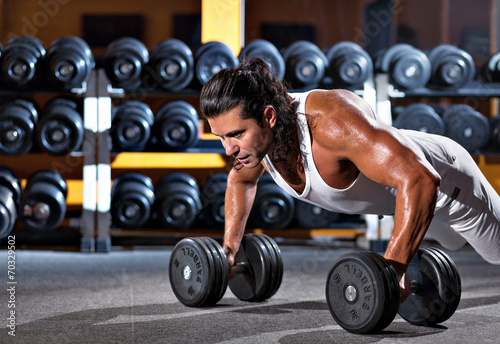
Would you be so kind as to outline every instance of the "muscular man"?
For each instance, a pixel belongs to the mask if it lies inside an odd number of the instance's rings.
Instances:
[[[230,266],[234,263],[256,193],[256,183],[266,169],[278,184],[294,197],[315,204],[331,211],[355,214],[394,215],[394,230],[384,257],[395,267],[402,289],[402,301],[409,293],[409,283],[405,271],[427,232],[448,249],[457,249],[467,241],[484,259],[493,264],[500,264],[500,197],[482,174],[468,152],[455,142],[445,137],[413,131],[399,130],[378,120],[376,115],[363,99],[351,92],[343,90],[316,90],[304,93],[290,94],[282,83],[273,77],[266,63],[259,58],[252,58],[233,68],[222,70],[204,85],[201,94],[201,111],[207,119],[213,134],[219,136],[227,155],[235,157],[235,167],[229,172],[225,201],[225,221],[224,247]]]

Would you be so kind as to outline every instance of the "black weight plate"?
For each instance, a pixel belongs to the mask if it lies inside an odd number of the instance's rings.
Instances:
[[[17,205],[14,199],[14,195],[11,190],[6,186],[0,184],[0,240],[10,234],[15,225],[17,218]]]
[[[119,175],[119,176],[115,178],[113,183],[111,192],[112,194],[114,193],[116,188],[120,186],[124,183],[131,182],[137,182],[142,184],[146,186],[149,190],[154,190],[154,187],[151,179],[147,176],[143,174],[135,172],[126,172]]]
[[[66,211],[66,200],[60,189],[54,185],[46,183],[34,183],[30,186],[28,191],[24,193],[20,208],[22,212],[20,216],[22,221],[26,227],[35,230],[52,230],[58,227],[64,218]],[[30,208],[30,211],[25,211]]]
[[[164,225],[170,228],[183,229],[189,229],[194,222],[201,209],[201,202],[199,196],[199,192],[191,186],[181,182],[171,182],[173,183],[165,184],[156,190],[156,201],[155,205],[158,216],[163,224]]]
[[[274,240],[268,236],[264,234],[253,234],[257,237],[263,242],[267,243],[267,246],[270,253],[272,268],[272,282],[268,292],[266,296],[266,299],[270,298],[278,291],[282,281],[283,275],[283,262],[279,248]]]
[[[292,196],[291,196],[274,183],[259,183],[251,215],[252,222],[256,228],[273,229],[281,229],[287,227],[293,219],[295,214],[295,202]]]
[[[446,284],[448,277],[447,270],[439,258],[433,253],[425,249],[420,249],[408,266],[407,273],[411,283],[417,283],[419,289],[415,292],[412,292],[406,300],[400,305],[398,313],[405,320],[412,324],[422,326],[429,326],[435,324],[437,319],[439,319],[445,311]]]
[[[386,281],[385,283],[386,276],[384,272],[376,262],[370,257],[364,253],[360,252],[353,252],[341,256],[332,266],[328,274],[326,286],[326,296],[329,309],[336,322],[343,328],[348,331],[354,333],[368,333],[374,330],[375,326],[380,323],[380,319],[384,316],[383,311],[387,308],[386,303],[390,301],[387,296]]]
[[[9,169],[4,167],[0,167],[0,185],[1,185],[7,188],[13,193],[12,197],[17,208],[20,204],[22,193],[22,186],[20,181],[14,173]]]
[[[337,83],[341,85],[354,86],[362,84],[372,76],[373,72],[373,61],[366,51],[360,46],[353,42],[346,41],[337,43],[326,51],[326,56],[329,62],[328,73],[335,83]]]
[[[238,254],[238,263],[243,263],[246,265],[247,271],[242,273],[237,273],[233,279],[229,280],[228,286],[235,296],[242,301],[259,301],[264,292],[268,288],[269,264],[269,255],[263,244],[250,237],[244,236],[242,240]]]
[[[268,236],[264,234],[261,234],[262,237],[267,239],[271,244],[274,250],[277,260],[277,266],[278,270],[277,275],[277,279],[275,287],[271,294],[272,297],[279,289],[281,285],[283,277],[284,270],[284,266],[280,248],[274,240]]]
[[[304,201],[300,200],[296,200],[295,205],[295,219],[297,222],[299,227],[304,228],[328,228],[340,218],[340,213],[332,212],[320,207]]]
[[[233,54],[232,50],[224,43],[216,41],[212,41],[204,44],[198,50],[195,55],[195,74],[198,81],[202,86],[214,75],[223,69],[230,68],[237,66],[239,62],[237,58]]]
[[[208,298],[209,300],[213,289],[214,267],[213,257],[203,242],[196,238],[185,238],[175,245],[172,251],[169,263],[169,278],[172,289],[178,300],[185,305],[191,307],[202,307]]]
[[[445,135],[445,124],[443,120],[430,105],[421,103],[417,103],[408,106],[398,114],[394,122],[395,128],[413,130],[440,135]]]
[[[211,251],[214,262],[214,269],[215,273],[214,280],[214,289],[209,300],[207,300],[206,305],[213,305],[220,301],[224,294],[227,288],[228,278],[228,266],[226,257],[222,249],[218,243],[214,240],[208,237],[199,238],[204,241],[204,242]]]
[[[379,264],[380,268],[384,271],[385,275],[385,279],[387,290],[387,297],[388,301],[385,308],[383,312],[384,316],[380,320],[373,329],[374,332],[381,331],[387,327],[392,321],[395,317],[398,312],[400,301],[400,290],[398,278],[396,272],[392,266],[380,255],[374,252],[366,252],[372,259]]]
[[[475,66],[472,56],[466,51],[452,45],[442,44],[432,49],[428,54],[429,60],[432,67],[431,84],[439,87],[456,89],[466,85],[473,78],[475,71]]]
[[[285,74],[285,65],[284,60],[282,56],[276,46],[270,42],[266,40],[261,39],[257,39],[244,46],[240,52],[238,57],[241,63],[245,57],[252,57],[256,56],[261,58],[268,63],[273,74],[277,79],[282,80]]]
[[[159,181],[157,185],[157,189],[162,187],[164,185],[171,183],[177,182],[184,183],[189,186],[198,191],[199,191],[199,187],[195,178],[188,174],[183,172],[170,172],[162,177],[160,181]]]
[[[58,173],[54,171],[46,170],[41,170],[36,172],[29,177],[25,186],[25,190],[30,189],[33,184],[38,183],[47,183],[56,187],[61,191],[64,197],[67,197],[67,192],[68,192],[66,180]]]
[[[228,286],[229,274],[229,269],[226,255],[225,254],[222,247],[215,239],[206,236],[206,240],[212,243],[213,245],[217,250],[222,266],[222,275],[221,279],[223,283],[219,291],[219,295],[217,296],[217,300],[220,300],[224,295],[226,291]]]
[[[255,240],[263,244],[266,252],[266,257],[268,258],[268,262],[269,272],[267,277],[268,281],[266,290],[264,290],[262,295],[260,299],[255,301],[262,301],[267,299],[271,297],[271,294],[275,287],[278,276],[277,275],[277,259],[274,250],[268,241],[259,234],[247,234]]]

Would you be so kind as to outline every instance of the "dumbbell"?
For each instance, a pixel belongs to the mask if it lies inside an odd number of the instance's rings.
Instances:
[[[373,63],[371,58],[363,48],[354,42],[343,41],[336,44],[331,47],[325,52],[328,62],[328,67],[325,74],[330,77],[334,86],[337,87],[358,87],[371,78],[373,73]]]
[[[277,185],[269,174],[265,173],[260,179],[257,186],[257,192],[251,212],[249,220],[254,228],[271,229],[280,229],[285,228],[290,224],[294,217],[295,211],[295,203],[293,197]]]
[[[183,42],[177,39],[171,38],[158,43],[152,50],[150,54],[150,59],[149,63],[155,76],[155,80],[159,82],[162,88],[169,91],[178,91],[183,89],[190,84],[194,76],[194,58],[191,49]]]
[[[393,267],[380,255],[374,252],[352,252],[343,255],[333,264],[328,274],[326,286],[326,295],[328,306],[332,316],[339,325],[346,330],[353,333],[374,333],[382,330],[390,324],[398,313],[404,319],[410,323],[416,325],[434,326],[447,320],[453,315],[459,304],[461,295],[461,283],[459,273],[452,259],[444,252],[436,248],[420,248],[408,267],[407,274],[411,282],[411,295],[400,305],[400,289],[397,275]]]
[[[469,83],[473,79],[475,72],[475,66],[472,56],[464,50],[451,45],[443,44],[431,49],[427,54],[432,67],[432,71],[429,86],[439,89],[457,89],[462,87]]]
[[[403,90],[409,90],[423,87],[428,83],[431,76],[431,64],[429,58],[420,50],[408,44],[401,43],[395,45],[384,51],[377,53],[375,59],[375,68],[377,72],[388,73],[390,81],[396,88]]]
[[[485,116],[475,110],[471,107],[465,104],[456,104],[448,108],[443,115],[443,119],[446,129],[446,135],[460,144],[467,150],[470,152],[474,152],[485,146],[490,141],[490,129],[488,121]]]
[[[62,98],[55,98],[48,103],[44,108],[39,122],[36,127],[35,140],[39,148],[47,153],[57,156],[61,156],[80,149],[82,144],[84,135],[83,120],[77,105],[73,100]]]
[[[116,151],[143,151],[150,139],[151,135],[151,129],[154,123],[154,115],[149,106],[142,102],[135,100],[130,100],[113,107],[112,113],[112,122],[110,134],[112,139],[113,149]]]
[[[33,102],[21,99],[16,99],[0,106],[0,153],[11,156],[18,156],[26,153],[30,151],[33,145],[33,137],[36,125],[38,121],[38,112]]]
[[[165,227],[175,229],[189,229],[195,221],[201,209],[200,191],[196,180],[188,174],[181,172],[173,172],[164,176],[159,182],[156,188],[155,194],[156,198],[155,205],[155,211],[160,222]]]
[[[194,57],[195,63],[195,73],[196,79],[201,86],[202,86],[213,76],[223,69],[235,67],[239,64],[238,60],[234,55],[231,49],[225,43],[218,41],[211,41],[202,45],[196,52]]]
[[[295,220],[297,221],[297,225],[301,228],[328,228],[334,223],[338,221],[341,215],[339,213],[330,211],[305,201],[299,200],[295,200]]]
[[[205,224],[210,228],[223,229],[225,221],[224,204],[225,206],[225,193],[226,191],[228,174],[224,172],[219,172],[209,176],[201,189],[200,194],[202,205],[201,215]]]
[[[50,78],[56,87],[66,90],[82,87],[83,83],[87,81],[95,65],[95,62],[89,45],[81,38],[73,36],[65,36],[57,39],[52,42],[47,52],[47,70]]]
[[[259,57],[268,63],[273,75],[279,80],[283,79],[285,75],[285,63],[283,57],[275,45],[268,41],[263,39],[255,39],[248,44],[243,47],[238,56],[240,62],[246,58],[255,57]]]
[[[111,218],[114,225],[118,227],[129,228],[139,228],[147,224],[150,218],[155,199],[154,188],[150,178],[140,173],[134,172],[125,172],[117,177],[113,183],[111,191]]]
[[[28,178],[23,193],[20,209],[20,219],[27,228],[40,231],[45,230],[52,230],[58,227],[64,218],[66,211],[67,184],[60,174],[54,171],[44,170],[36,172]]]
[[[108,46],[104,58],[105,70],[108,78],[114,86],[123,88],[129,90],[138,87],[142,84],[142,80],[144,69],[149,60],[149,53],[145,45],[140,40],[130,37],[124,37],[111,42]]]
[[[489,119],[489,124],[491,132],[491,141],[492,145],[495,150],[500,151],[500,116],[498,115]]]
[[[17,218],[18,211],[21,200],[21,184],[18,178],[13,173],[13,172],[6,168],[0,167],[0,239],[9,235],[14,228]]]
[[[285,62],[285,77],[291,84],[292,88],[312,88],[317,87],[324,77],[328,66],[328,60],[324,53],[314,44],[308,41],[301,40],[293,43],[284,50],[282,54]]]
[[[200,237],[186,238],[177,243],[173,249],[169,263],[169,278],[172,289],[178,300],[186,306],[195,307],[213,306],[224,296],[228,285],[233,294],[242,301],[260,302],[270,298],[277,292],[282,282],[283,270],[283,262],[280,249],[274,240],[263,234],[248,234],[243,237],[238,255],[238,263],[233,266],[231,270],[235,272],[235,277],[228,281],[229,271],[226,255],[218,242],[208,237]]]
[[[198,124],[199,118],[196,109],[188,103],[181,100],[164,103],[159,109],[156,114],[154,130],[157,143],[164,149],[176,151],[182,151],[192,147],[198,142],[199,129]]]
[[[490,57],[486,63],[483,66],[481,70],[482,77],[483,77],[485,81],[492,83],[495,83],[500,82],[500,51],[498,51]]]
[[[445,124],[443,120],[430,105],[422,103],[416,103],[408,106],[399,112],[393,123],[394,127],[401,129],[406,129],[419,131],[433,134],[444,135],[445,133]]]
[[[45,49],[41,41],[34,37],[28,36],[18,36],[9,40],[3,52],[2,63],[2,74],[4,82],[10,86],[31,86],[42,73],[44,68],[43,64],[46,53]]]

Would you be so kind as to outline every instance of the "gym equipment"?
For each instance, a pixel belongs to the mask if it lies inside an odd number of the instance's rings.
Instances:
[[[151,135],[151,129],[154,123],[154,115],[148,105],[142,102],[135,100],[129,100],[114,107],[112,111],[112,123],[110,133],[112,139],[113,149],[116,151],[143,151],[150,139]]]
[[[227,185],[227,181],[228,173],[220,172],[209,176],[201,189],[200,195],[202,203],[201,217],[206,225],[211,228],[224,229],[225,217],[224,209],[225,199],[225,193]]]
[[[49,76],[56,86],[65,90],[70,90],[74,88],[80,88],[88,79],[95,65],[95,62],[89,45],[81,38],[73,36],[65,36],[59,38],[52,42],[47,52],[47,68]]]
[[[123,88],[129,90],[141,86],[144,69],[149,60],[149,53],[145,45],[140,40],[130,37],[123,37],[112,42],[108,45],[104,60],[105,70],[109,79],[114,86]]]
[[[293,88],[312,88],[317,87],[324,77],[328,66],[328,60],[324,53],[314,44],[308,41],[299,40],[293,43],[285,49],[282,55],[284,59],[286,68],[285,79],[288,79]]]
[[[473,79],[475,72],[475,66],[472,56],[467,52],[461,49],[451,45],[443,44],[431,49],[427,54],[432,67],[432,71],[429,86],[439,89],[457,89],[462,87],[469,83]]]
[[[492,83],[500,82],[500,51],[498,51],[489,58],[487,62],[483,65],[482,70],[481,68],[482,76],[485,81]]]
[[[54,171],[46,170],[36,172],[28,178],[23,193],[20,209],[20,218],[23,224],[28,228],[33,230],[42,231],[52,230],[56,229],[64,218],[66,210],[67,184],[60,174]]]
[[[61,156],[80,149],[83,141],[84,132],[83,123],[83,119],[78,109],[78,105],[74,101],[63,98],[56,98],[49,102],[44,108],[39,122],[36,127],[35,139],[39,148],[43,151],[56,156]]]
[[[159,82],[162,88],[169,91],[178,91],[183,89],[190,84],[194,76],[194,58],[191,49],[183,42],[177,39],[172,38],[163,41],[157,44],[152,50],[150,54],[150,59],[149,63],[155,75],[155,81]]]
[[[196,220],[201,208],[200,192],[196,180],[188,174],[180,172],[173,172],[164,176],[157,185],[155,193],[156,197],[155,206],[155,211],[160,222],[164,227],[176,229],[189,229]]]
[[[195,61],[195,77],[202,86],[214,75],[223,69],[230,68],[237,66],[239,62],[237,58],[233,54],[232,50],[224,43],[217,41],[211,41],[202,45],[196,52],[194,57]]]
[[[327,228],[339,220],[341,214],[335,212],[329,211],[325,209],[310,203],[301,200],[295,199],[295,220],[297,221],[297,225],[301,228],[305,228],[309,229],[314,228]]]
[[[385,51],[379,52],[375,58],[375,69],[379,72],[388,73],[390,82],[397,88],[403,90],[409,90],[424,87],[428,82],[431,76],[431,64],[429,58],[420,50],[408,44],[395,44]]]
[[[199,118],[197,112],[193,106],[182,100],[166,102],[157,112],[154,129],[156,139],[160,146],[166,149],[176,151],[182,151],[192,147],[198,142],[199,128]]]
[[[248,301],[260,302],[270,298],[277,292],[282,282],[283,270],[283,262],[280,249],[274,240],[263,234],[248,234],[243,237],[238,256],[238,263],[230,269],[235,272],[235,277],[228,282],[229,272],[228,264],[224,251],[218,242],[211,238],[205,237],[186,238],[177,243],[172,252],[169,263],[169,278],[172,289],[178,300],[186,306],[195,307],[213,306],[224,296],[228,285],[234,295],[241,300]]]
[[[146,224],[150,218],[155,199],[154,188],[150,178],[140,173],[134,172],[125,172],[117,177],[114,181],[111,190],[111,218],[114,225],[118,227],[129,228],[140,228]]]
[[[343,41],[336,44],[331,47],[325,52],[328,62],[328,67],[325,74],[330,77],[335,87],[344,88],[362,87],[363,83],[370,79],[373,73],[373,63],[371,58],[363,48],[354,42]]]
[[[499,151],[500,151],[500,116],[498,115],[489,119],[489,124],[491,132],[491,140],[493,148]]]
[[[398,114],[393,123],[394,127],[401,129],[406,129],[441,135],[445,135],[445,124],[443,120],[430,105],[419,103],[415,103],[406,107],[400,112]]]
[[[35,106],[31,101],[20,99],[16,99],[2,105],[0,108],[0,153],[11,156],[18,156],[26,153],[30,151],[33,145],[33,137],[35,126],[38,121],[38,112]]]
[[[255,228],[270,229],[281,229],[286,227],[290,224],[294,217],[295,211],[295,203],[293,197],[277,185],[269,174],[265,173],[259,180],[257,187],[257,191],[254,203],[249,217],[250,226]]]
[[[333,264],[328,274],[326,286],[326,296],[329,309],[336,322],[347,331],[354,333],[372,333],[380,331],[387,327],[398,313],[411,324],[431,326],[444,322],[453,314],[458,306],[461,294],[460,279],[457,269],[450,257],[441,250],[434,248],[420,248],[408,267],[407,274],[411,282],[411,293],[407,300],[400,305],[400,289],[397,275],[393,267],[380,255],[374,252],[352,252],[343,255]]]
[[[446,129],[446,135],[460,144],[470,152],[474,152],[485,146],[490,141],[490,128],[487,118],[469,106],[464,104],[457,104],[448,108],[443,115],[443,119]]]
[[[18,178],[8,169],[0,166],[0,239],[9,235],[14,228],[17,218],[18,210],[21,199],[21,184]]]
[[[46,53],[45,49],[41,41],[34,37],[28,36],[18,36],[9,40],[3,52],[2,59],[2,79],[8,86],[21,87],[25,87],[33,86],[43,71],[43,65]]]
[[[283,80],[285,73],[285,63],[283,58],[276,46],[270,42],[266,40],[262,39],[256,39],[251,42],[243,47],[238,56],[240,62],[246,58],[253,57],[259,57],[268,63],[273,75],[279,80]]]

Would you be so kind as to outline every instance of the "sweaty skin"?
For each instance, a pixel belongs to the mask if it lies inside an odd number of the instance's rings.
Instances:
[[[410,294],[409,281],[405,272],[408,265],[418,248],[433,217],[440,181],[440,177],[418,148],[395,128],[376,120],[373,111],[363,99],[351,92],[343,90],[317,90],[308,96],[305,106],[312,142],[312,155],[320,175],[329,186],[339,189],[347,188],[354,182],[359,172],[376,182],[397,189],[394,231],[384,257],[395,267],[400,281],[402,301]],[[262,160],[264,156],[273,152],[274,146],[272,130],[277,115],[273,107],[269,106],[264,110],[262,128],[252,119],[243,120],[239,116],[239,106],[215,118],[208,119],[212,132],[220,137],[227,154],[239,160],[245,166],[239,171],[233,169],[229,172],[225,202],[225,220],[224,248],[230,267],[234,264],[250,211],[255,197],[257,181],[265,170]],[[282,162],[276,163],[275,167],[285,180],[299,193],[305,188],[305,177],[298,145]]]

